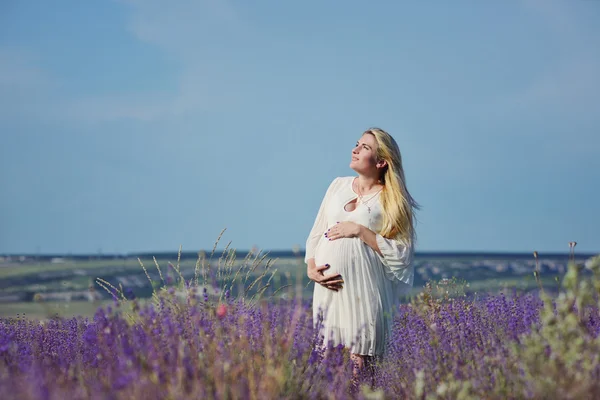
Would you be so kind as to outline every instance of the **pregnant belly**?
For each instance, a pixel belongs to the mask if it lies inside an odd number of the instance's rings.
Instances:
[[[344,238],[331,241],[324,237],[316,250],[315,257],[315,263],[319,266],[328,264],[332,267],[325,271],[325,274],[339,273],[343,276],[354,268],[354,266],[360,256],[360,239],[356,238]]]

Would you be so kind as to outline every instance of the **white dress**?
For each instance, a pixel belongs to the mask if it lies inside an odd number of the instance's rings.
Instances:
[[[315,283],[313,299],[313,321],[316,327],[320,319],[324,344],[341,345],[349,347],[352,353],[371,356],[383,354],[391,328],[393,314],[400,296],[412,287],[414,272],[412,261],[414,250],[413,240],[407,243],[385,238],[379,234],[382,223],[382,208],[378,194],[366,203],[371,209],[357,201],[354,211],[345,211],[345,205],[358,198],[352,187],[354,177],[337,177],[330,185],[322,202],[312,229],[306,243],[306,262],[313,257],[317,266],[329,264],[330,268],[324,271],[325,274],[340,273],[344,281],[343,289],[335,292]],[[329,241],[324,235],[330,227],[341,221],[352,221],[367,227],[376,233],[377,244],[383,256],[381,256],[359,238],[343,238]],[[367,201],[372,195],[363,195],[363,200]]]

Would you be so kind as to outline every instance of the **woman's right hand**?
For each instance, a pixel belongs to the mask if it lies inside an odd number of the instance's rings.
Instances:
[[[329,263],[318,267],[312,260],[308,263],[307,270],[307,274],[308,278],[326,288],[332,290],[336,292],[342,289],[344,282],[340,274],[326,275],[322,272],[330,267]]]

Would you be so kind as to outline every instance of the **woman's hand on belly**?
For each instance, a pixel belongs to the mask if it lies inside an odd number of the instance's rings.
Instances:
[[[326,232],[325,235],[330,241],[342,238],[351,238],[358,237],[363,226],[354,222],[350,221],[345,221],[337,223]]]
[[[316,266],[314,259],[311,259],[308,264],[307,269],[307,276],[316,283],[328,289],[335,291],[342,290],[344,282],[340,274],[334,274],[326,275],[322,272],[331,267],[327,264],[320,266]]]

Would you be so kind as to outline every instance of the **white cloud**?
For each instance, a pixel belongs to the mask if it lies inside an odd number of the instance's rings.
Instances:
[[[86,121],[109,121],[123,119],[132,119],[142,121],[150,121],[166,117],[175,116],[180,115],[190,109],[194,109],[193,104],[182,104],[178,100],[177,96],[167,95],[165,96],[155,93],[150,96],[135,95],[135,94],[123,96],[100,96],[79,99],[67,105],[65,112],[71,119]]]
[[[51,92],[60,86],[58,80],[48,75],[43,69],[36,65],[37,61],[33,54],[19,47],[0,47],[0,119],[19,118],[29,118],[34,115],[48,115],[47,104]]]
[[[156,46],[157,50],[163,52],[175,69],[175,83],[172,88],[156,90],[150,86],[144,93],[136,92],[124,93],[120,92],[65,98],[58,90],[57,82],[50,79],[41,68],[37,67],[35,57],[22,50],[0,48],[0,116],[17,117],[30,116],[46,119],[85,122],[96,122],[128,119],[140,121],[154,121],[217,108],[231,101],[231,93],[224,89],[229,82],[215,79],[214,51],[211,47],[217,36],[221,39],[238,35],[242,24],[234,9],[224,0],[187,1],[167,2],[153,0],[122,0],[130,10],[129,31],[138,40]]]
[[[50,81],[43,71],[35,65],[32,55],[22,49],[16,48],[5,48],[0,48],[0,87],[4,90],[10,89],[27,90],[32,90],[42,89],[49,86]]]
[[[562,113],[577,114],[592,112],[597,113],[600,102],[600,77],[598,73],[600,69],[600,59],[587,59],[583,58],[569,60],[539,75],[520,93],[514,99],[516,105],[525,110],[533,108],[549,108]]]
[[[167,3],[163,1],[153,0],[123,0],[126,4],[130,5],[132,12],[129,28],[138,39],[158,46],[169,53],[174,54],[181,60],[185,62],[198,62],[203,60],[203,49],[205,44],[217,38],[232,33],[238,32],[242,23],[234,8],[225,0],[186,0]]]
[[[225,82],[216,82],[212,76],[214,69],[209,67],[213,63],[210,47],[216,36],[239,34],[240,20],[234,10],[225,0],[194,1],[190,0],[169,3],[153,0],[123,0],[131,9],[129,29],[137,39],[156,46],[176,63],[179,69],[176,88],[168,92],[151,92],[143,94],[114,95],[78,99],[67,106],[70,117],[92,121],[99,121],[125,119],[147,121],[179,116],[189,113],[206,110],[227,102],[228,94],[218,88]]]
[[[546,22],[557,35],[558,40],[562,39],[566,40],[564,44],[571,46],[575,44],[573,39],[577,39],[580,34],[578,27],[570,10],[565,8],[565,2],[554,0],[525,0],[524,2],[525,6],[531,10],[536,15],[546,21]]]
[[[597,114],[597,104],[600,104],[600,77],[598,73],[600,69],[600,40],[591,38],[580,27],[572,9],[567,7],[567,3],[553,0],[527,0],[524,4],[546,23],[553,35],[547,39],[556,42],[560,50],[561,61],[548,65],[524,87],[508,100],[509,105],[526,112],[540,110],[549,110],[564,115]]]

